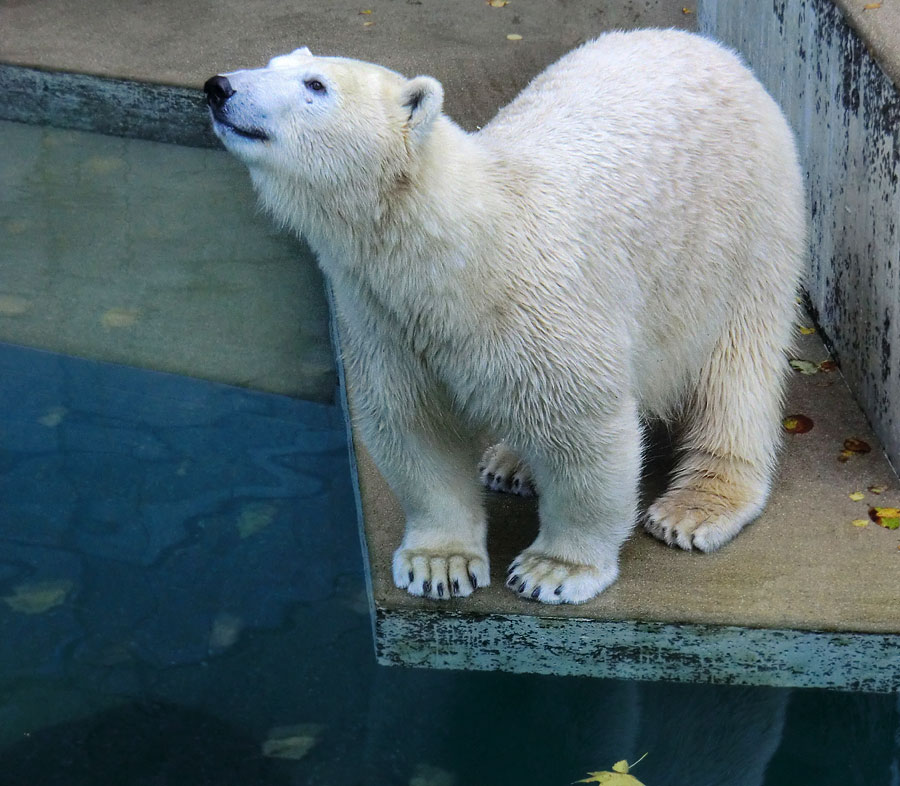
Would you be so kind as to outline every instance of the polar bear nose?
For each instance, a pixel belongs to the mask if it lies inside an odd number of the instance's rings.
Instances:
[[[212,108],[217,109],[221,108],[230,96],[232,96],[235,92],[227,78],[223,76],[217,75],[209,79],[204,85],[204,90],[206,94],[208,103]]]

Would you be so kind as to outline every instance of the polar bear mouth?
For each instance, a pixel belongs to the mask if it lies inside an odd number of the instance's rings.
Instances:
[[[258,141],[268,141],[270,138],[268,134],[259,128],[243,128],[232,123],[220,117],[214,117],[215,121],[218,126],[240,137],[251,140]]]

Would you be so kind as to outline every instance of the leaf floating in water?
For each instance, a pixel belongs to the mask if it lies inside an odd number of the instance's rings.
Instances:
[[[48,410],[42,417],[38,418],[38,422],[46,427],[51,428],[58,426],[69,412],[64,406],[57,406]]]
[[[227,612],[222,612],[216,616],[212,624],[209,638],[208,647],[210,653],[215,654],[220,653],[234,645],[240,636],[244,626],[243,620],[236,616]]]
[[[869,515],[872,521],[880,526],[890,530],[895,530],[900,528],[900,508],[892,507],[874,507],[869,509]]]
[[[0,316],[20,316],[28,312],[31,307],[31,301],[22,297],[11,295],[0,295]]]
[[[27,614],[39,614],[61,605],[65,602],[67,595],[75,584],[69,579],[60,579],[20,584],[14,588],[13,595],[3,597],[4,602],[14,611]]]
[[[574,782],[577,783],[592,783],[605,784],[608,786],[644,786],[644,784],[629,774],[630,768],[627,761],[622,760],[612,765],[612,771],[607,771],[589,772],[587,778]],[[646,753],[630,766],[632,767],[641,761],[647,755]]]
[[[252,536],[269,526],[275,518],[278,512],[278,507],[275,503],[261,502],[256,502],[245,505],[240,514],[236,523],[239,534],[242,539]]]
[[[864,494],[861,492],[853,492],[848,495],[851,500],[856,501],[860,501],[864,499]]]
[[[796,434],[803,434],[808,432],[812,429],[814,424],[811,418],[801,414],[790,415],[784,419],[783,424],[784,429],[789,433]]]
[[[119,328],[131,326],[136,322],[140,314],[139,310],[124,308],[111,308],[104,313],[101,318],[102,325],[106,328]]]
[[[277,727],[272,729],[269,734],[269,738],[262,744],[262,755],[269,757],[296,760],[302,759],[317,743],[321,732],[324,727],[320,724],[300,724],[292,726]]]
[[[454,774],[438,767],[427,764],[421,763],[416,766],[414,775],[409,779],[409,786],[456,786],[458,779]]]
[[[807,360],[793,359],[789,361],[790,366],[795,370],[805,375],[813,375],[819,372],[819,364],[817,364]]]

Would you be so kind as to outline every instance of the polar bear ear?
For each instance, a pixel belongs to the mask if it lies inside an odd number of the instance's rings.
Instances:
[[[426,76],[419,76],[407,81],[401,92],[401,105],[408,113],[406,125],[409,130],[421,134],[425,134],[442,111],[443,99],[443,87],[436,79]]]

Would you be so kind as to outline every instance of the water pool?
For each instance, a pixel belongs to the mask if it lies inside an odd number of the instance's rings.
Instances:
[[[0,435],[0,786],[46,784],[186,785],[559,786],[648,753],[632,774],[647,786],[898,786],[900,782],[900,708],[894,695],[658,683],[376,667],[374,661],[344,417],[336,398],[321,281],[302,248],[257,216],[241,169],[220,152],[5,123],[0,132],[0,309]]]

